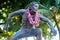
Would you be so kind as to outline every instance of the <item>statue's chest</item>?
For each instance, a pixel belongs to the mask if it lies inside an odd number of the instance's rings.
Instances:
[[[29,19],[25,13],[22,17],[22,22],[25,23],[29,23]],[[33,22],[35,19],[32,15]]]
[[[25,14],[22,16],[22,20],[27,21],[28,23],[29,19],[28,16]],[[35,19],[35,17],[33,15],[32,18],[33,22]]]
[[[25,23],[29,22],[29,21],[26,14],[25,13],[22,17],[22,22]]]
[[[22,17],[23,20],[27,20],[27,15],[25,13]]]

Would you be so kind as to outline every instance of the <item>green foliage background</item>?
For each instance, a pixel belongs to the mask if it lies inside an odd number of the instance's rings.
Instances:
[[[49,10],[50,7],[53,6],[57,7],[58,10],[57,16],[58,18],[57,19],[59,21],[59,26],[60,26],[60,19],[59,18],[60,18],[60,9],[59,8],[60,8],[60,5],[58,5],[58,3],[57,4],[55,0],[0,0],[0,21],[2,19],[3,20],[3,23],[6,23],[7,17],[8,17],[9,13],[16,11],[17,10],[26,8],[29,3],[33,1],[40,2],[39,10],[38,11],[41,14],[50,19],[52,22],[55,25],[53,18],[52,17],[53,17],[53,15],[52,12]],[[14,16],[14,17],[13,16],[9,25],[9,28],[8,31],[5,32],[5,31],[4,31],[0,29],[0,39],[2,37],[5,36],[5,37],[9,38],[13,33],[20,29],[21,26],[21,20],[22,19],[21,16]],[[49,27],[48,24],[42,21],[40,21],[40,24],[38,28],[42,28],[43,34],[44,37],[46,37],[46,35],[51,36],[50,33],[47,31]],[[51,2],[52,2],[52,3]],[[59,16],[59,17],[58,16]]]

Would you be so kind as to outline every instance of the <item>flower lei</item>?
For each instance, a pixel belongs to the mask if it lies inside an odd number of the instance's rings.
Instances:
[[[34,26],[39,26],[39,18],[40,20],[38,13],[36,11],[35,15],[32,15],[36,18],[35,19],[33,22],[32,16],[29,11],[29,7],[26,11],[27,16],[30,23],[31,24]]]

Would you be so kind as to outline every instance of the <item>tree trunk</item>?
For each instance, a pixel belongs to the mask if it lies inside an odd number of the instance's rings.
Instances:
[[[55,8],[53,11],[53,18],[55,22],[58,29],[59,35],[59,40],[60,40],[60,30],[57,19],[56,20],[56,15],[57,13]]]

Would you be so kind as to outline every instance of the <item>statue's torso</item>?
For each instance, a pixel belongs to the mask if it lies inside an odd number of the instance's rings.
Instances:
[[[28,28],[29,29],[33,27],[32,23],[31,25],[27,17],[27,14],[25,12],[22,17],[22,25],[24,28]]]

